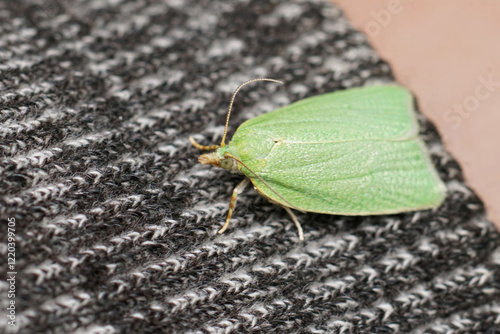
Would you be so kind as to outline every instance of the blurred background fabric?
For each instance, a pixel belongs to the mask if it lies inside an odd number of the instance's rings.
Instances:
[[[241,122],[305,97],[353,87],[393,82],[391,69],[334,5],[325,1],[259,1],[117,0],[109,1],[21,0],[0,2],[0,212],[2,241],[6,239],[7,218],[16,219],[16,327],[8,326],[6,315],[8,282],[1,280],[0,331],[7,333],[383,333],[498,333],[500,326],[500,235],[485,217],[484,206],[465,184],[460,168],[444,148],[434,126],[420,114],[421,134],[448,189],[447,201],[436,210],[384,216],[350,217],[298,213],[305,233],[305,242],[299,242],[296,229],[284,210],[269,203],[250,189],[240,195],[231,225],[223,235],[216,234],[226,216],[231,193],[242,177],[197,163],[198,152],[187,139],[191,134],[202,144],[219,144],[231,93],[245,80],[267,76],[284,81],[284,86],[261,82],[245,87],[237,97],[230,125],[230,136]],[[5,241],[1,243],[1,272],[7,272]]]

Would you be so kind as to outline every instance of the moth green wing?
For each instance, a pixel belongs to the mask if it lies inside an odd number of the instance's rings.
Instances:
[[[419,138],[405,141],[360,141],[320,144],[282,143],[273,149],[266,159],[268,163],[258,173],[273,189],[295,206],[305,211],[333,214],[352,215],[367,215],[396,213],[438,207],[444,199],[445,189],[430,160],[423,142]],[[259,180],[249,174],[252,182],[265,197],[283,205],[288,206]]]
[[[292,141],[305,142],[334,142],[350,140],[385,139],[397,139],[402,140],[416,137],[418,133],[418,125],[415,115],[412,94],[402,87],[398,86],[385,85],[356,88],[317,96],[298,101],[292,104],[249,120],[240,125],[232,139],[238,141],[238,136],[244,135],[248,132],[269,133],[275,138]]]
[[[360,215],[392,213],[437,207],[442,203],[445,195],[445,187],[435,171],[423,142],[418,137],[418,127],[411,93],[399,86],[372,86],[331,93],[306,99],[247,121],[238,128],[227,150],[242,161],[290,203],[304,210],[331,214]],[[249,171],[243,167],[241,171],[250,178],[258,190],[267,198],[283,205],[287,205]]]

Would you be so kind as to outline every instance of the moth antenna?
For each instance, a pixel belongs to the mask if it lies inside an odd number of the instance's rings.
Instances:
[[[220,146],[216,145],[210,145],[208,146],[202,145],[196,142],[192,136],[190,136],[189,139],[192,145],[196,148],[200,150],[214,150],[218,148]]]
[[[301,212],[305,212],[303,210],[299,208],[292,204],[282,196],[275,190],[261,177],[254,172],[244,163],[239,159],[235,157],[231,154],[226,152],[223,157],[230,158],[231,158],[235,160],[246,168],[258,179],[276,195],[282,200],[290,207]]]
[[[250,83],[258,81],[266,81],[284,84],[284,82],[278,80],[267,78],[257,78],[255,79],[249,80],[241,84],[235,91],[232,96],[228,110],[223,137],[221,142],[220,147],[224,147],[225,145],[225,140],[227,133],[230,116],[232,108],[235,98],[236,95],[241,88]]]

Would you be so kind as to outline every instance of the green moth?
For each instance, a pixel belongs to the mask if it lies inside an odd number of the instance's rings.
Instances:
[[[282,82],[264,78],[247,81],[238,87],[231,100],[221,145],[203,146],[190,139],[197,149],[216,151],[199,156],[200,164],[210,164],[247,177],[233,190],[226,222],[219,233],[225,232],[236,204],[237,196],[251,181],[258,192],[269,201],[282,207],[289,213],[299,232],[299,239],[304,240],[301,226],[291,209],[335,215],[380,215],[435,208],[441,205],[444,200],[446,190],[433,165],[424,143],[418,136],[419,131],[412,94],[401,86],[391,85],[363,87],[325,94],[301,100],[292,104],[249,120],[240,125],[229,144],[225,145],[228,122],[236,93],[246,84],[256,81]]]

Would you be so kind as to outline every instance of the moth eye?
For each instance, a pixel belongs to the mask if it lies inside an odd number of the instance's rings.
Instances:
[[[231,169],[233,165],[233,159],[223,159],[221,162],[221,167],[225,169]]]

